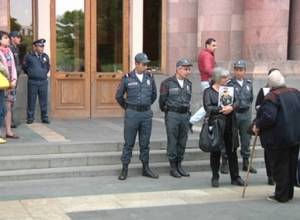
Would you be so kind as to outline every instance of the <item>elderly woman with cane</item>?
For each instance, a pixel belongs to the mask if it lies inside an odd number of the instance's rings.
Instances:
[[[224,106],[219,104],[219,92],[221,86],[226,86],[229,80],[229,71],[225,69],[220,67],[213,68],[212,77],[212,82],[209,88],[204,91],[203,98],[203,104],[206,111],[209,116],[209,121],[217,118],[224,121],[223,133],[221,133],[225,149],[228,156],[229,168],[231,180],[231,184],[234,185],[243,186],[244,182],[239,175],[238,161],[236,152],[238,145],[238,136],[234,111],[238,108],[238,104],[234,98],[233,103]],[[210,164],[212,171],[212,176],[211,183],[212,187],[219,187],[219,172],[221,153],[221,149],[220,151],[210,152]]]

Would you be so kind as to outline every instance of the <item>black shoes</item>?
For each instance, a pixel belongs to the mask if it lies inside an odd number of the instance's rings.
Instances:
[[[174,161],[170,161],[170,175],[176,178],[181,178],[181,176],[177,169],[177,163]]]
[[[144,162],[143,164],[143,168],[142,175],[147,177],[154,178],[159,178],[159,175],[154,173],[150,170],[149,165],[148,163]],[[124,164],[123,163],[121,172],[118,178],[120,180],[126,180],[128,175],[128,164]]]
[[[231,180],[231,184],[233,185],[240,186],[244,186],[245,184],[244,179],[243,181],[241,177],[238,177],[233,180]]]
[[[248,158],[244,158],[243,161],[243,171],[248,171],[249,162]],[[251,166],[250,167],[249,172],[255,174],[257,173],[257,170]]]
[[[120,180],[126,180],[128,173],[128,164],[123,164],[122,170],[118,178]]]
[[[177,164],[177,170],[180,175],[184,177],[190,177],[190,174],[183,169],[182,166],[182,161],[178,161]]]
[[[42,123],[49,124],[50,124],[50,123],[49,119],[42,119]]]
[[[211,182],[211,186],[215,188],[219,187],[219,178],[217,177],[212,177]]]
[[[32,119],[27,119],[27,123],[26,121],[27,124],[31,124],[35,121]]]
[[[155,179],[159,178],[159,175],[154,173],[153,172],[149,167],[149,163],[147,162],[143,162],[143,168],[142,175],[146,177],[155,178]]]

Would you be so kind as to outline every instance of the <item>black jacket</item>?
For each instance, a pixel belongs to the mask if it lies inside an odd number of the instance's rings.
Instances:
[[[238,148],[239,144],[238,139],[238,132],[237,128],[236,117],[234,113],[238,108],[239,106],[237,101],[235,97],[234,100],[232,107],[233,105],[234,111],[228,115],[225,115],[219,112],[222,108],[221,106],[218,106],[218,98],[219,94],[212,86],[204,90],[203,99],[203,105],[205,110],[209,116],[211,120],[215,118],[217,118],[221,120],[225,120],[225,129],[224,127],[225,134],[224,138],[232,139],[231,140],[233,150],[234,149]]]
[[[266,95],[262,104],[257,113],[257,116],[255,122],[256,127],[261,130],[260,135],[261,141],[263,146],[267,146],[273,149],[280,148],[284,148],[300,144],[300,119],[299,115],[300,109],[300,93],[296,88],[280,88],[271,90],[269,94]]]
[[[184,80],[183,88],[181,88],[175,75],[173,76],[168,78],[161,83],[160,87],[160,91],[159,104],[161,111],[167,111],[168,109],[175,108],[181,108],[181,107],[185,108],[189,110],[190,109],[190,105],[192,92],[192,82],[187,79]]]

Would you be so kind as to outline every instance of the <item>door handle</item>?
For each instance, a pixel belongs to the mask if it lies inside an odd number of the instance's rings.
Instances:
[[[77,77],[82,78],[83,76],[83,74],[65,74],[65,77],[70,78],[68,77],[72,78],[76,78]]]

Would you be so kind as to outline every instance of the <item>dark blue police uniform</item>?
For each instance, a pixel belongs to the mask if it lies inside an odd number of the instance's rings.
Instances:
[[[136,75],[134,71],[124,76],[117,91],[116,98],[118,102],[125,109],[125,119],[124,136],[125,142],[121,159],[124,164],[129,164],[132,156],[132,150],[135,143],[137,132],[139,132],[139,141],[141,154],[140,155],[140,160],[143,162],[149,162],[149,143],[152,127],[152,121],[153,113],[150,107],[152,103],[156,100],[157,95],[155,82],[153,77],[149,73],[144,73],[143,81],[141,83]],[[125,93],[127,93],[127,99],[124,98]]]
[[[27,99],[28,97],[27,108],[27,123],[29,124],[33,123],[34,119],[36,99],[38,95],[40,107],[41,113],[41,119],[43,123],[49,123],[48,115],[47,110],[48,85],[48,80],[47,75],[50,69],[50,64],[48,55],[45,53],[38,54],[37,52],[34,51],[27,53],[24,59],[23,66],[23,70],[28,76],[28,94]],[[41,39],[34,42],[33,44],[38,43],[45,43],[45,40]]]
[[[134,70],[123,77],[117,90],[116,99],[120,106],[125,109],[124,126],[124,137],[125,141],[121,158],[123,166],[122,172],[118,179],[123,180],[127,178],[127,171],[132,155],[132,151],[135,144],[137,133],[139,134],[140,158],[143,164],[143,175],[148,177],[159,178],[148,168],[149,158],[149,145],[152,127],[152,121],[153,113],[150,106],[153,104],[157,97],[156,85],[152,74],[144,72],[142,83],[139,79]]]

